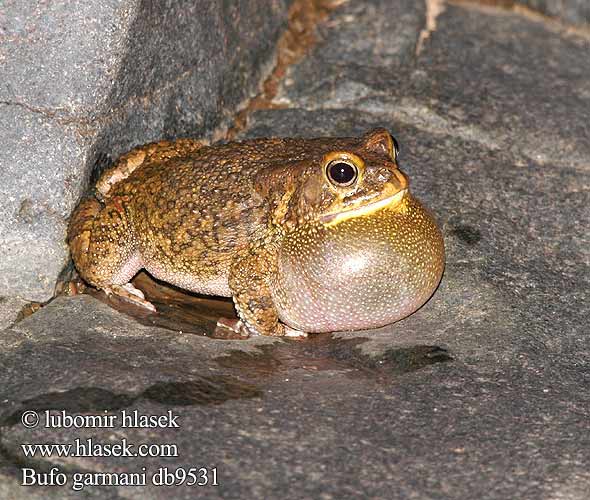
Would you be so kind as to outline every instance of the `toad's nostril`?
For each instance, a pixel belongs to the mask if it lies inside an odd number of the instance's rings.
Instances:
[[[389,169],[385,168],[381,168],[377,173],[377,177],[380,182],[386,182],[391,179],[392,175],[392,173]]]

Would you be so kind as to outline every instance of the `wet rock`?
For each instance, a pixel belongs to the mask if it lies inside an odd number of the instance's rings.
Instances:
[[[413,495],[434,496],[445,490],[450,498],[470,498],[493,485],[502,485],[489,498],[513,497],[514,488],[501,479],[513,474],[521,480],[514,486],[521,489],[526,478],[527,494],[522,498],[539,498],[545,492],[576,491],[586,468],[578,441],[567,438],[572,434],[585,435],[586,419],[581,413],[587,404],[585,393],[587,362],[580,351],[572,358],[575,347],[547,348],[541,334],[525,327],[529,312],[510,309],[513,296],[505,299],[501,318],[493,298],[499,291],[470,272],[460,274],[451,263],[451,275],[433,300],[406,321],[377,332],[318,336],[304,342],[257,338],[246,341],[220,341],[144,326],[88,296],[58,299],[3,334],[11,341],[0,350],[2,398],[0,405],[0,477],[10,497],[64,498],[69,488],[18,488],[23,466],[44,472],[56,467],[72,481],[75,473],[137,471],[144,467],[152,475],[162,467],[217,466],[220,488],[173,488],[175,498],[215,498],[289,495],[290,484],[301,481],[304,495],[391,497],[393,480],[395,498]],[[128,443],[176,444],[179,457],[80,457],[24,458],[21,443],[88,443],[116,443],[125,438]],[[48,428],[48,410],[51,415],[111,415],[119,419],[113,428]],[[145,415],[177,414],[180,428],[141,429],[120,426],[123,411]],[[98,498],[157,498],[162,488],[148,484],[144,487],[88,487],[84,493]],[[40,414],[39,428],[26,429],[19,421],[25,410]],[[428,345],[432,341],[448,347],[446,352]],[[475,470],[477,480],[464,481]],[[258,467],[247,467],[255,456]]]
[[[52,2],[31,7],[11,0],[4,3],[0,19],[0,71],[3,76],[0,86],[0,131],[3,141],[0,157],[3,175],[0,216],[0,294],[40,301],[51,299],[57,277],[67,262],[67,249],[64,242],[66,220],[87,184],[92,166],[102,166],[135,145],[158,139],[185,136],[207,136],[216,127],[224,124],[242,101],[256,91],[261,77],[272,60],[276,41],[286,20],[287,1],[278,0],[244,0],[231,5],[179,0],[165,5],[131,1],[91,3]]]
[[[366,356],[357,347],[367,341],[360,337],[337,340],[328,335],[317,336],[307,342],[260,338],[243,341],[221,341],[145,326],[89,296],[60,298],[4,333],[5,342],[0,347],[2,398],[0,402],[0,476],[12,499],[27,494],[27,488],[16,488],[24,467],[46,472],[55,467],[68,476],[71,487],[75,473],[137,471],[144,467],[152,474],[165,465],[172,469],[198,465],[218,468],[223,489],[175,489],[175,498],[237,496],[242,497],[283,491],[286,484],[303,476],[313,455],[332,449],[339,438],[334,426],[340,424],[339,407],[345,405],[342,423],[346,429],[359,421],[366,431],[386,415],[380,411],[377,421],[354,410],[384,396],[384,389],[400,382],[405,374],[452,362],[446,352],[432,346],[382,350],[378,356]],[[113,457],[25,457],[20,443],[73,443],[93,439],[95,443],[112,443],[125,438],[130,443],[171,443],[178,446],[178,457],[127,458]],[[122,427],[122,411],[144,415],[177,414],[180,428]],[[89,487],[85,493],[100,498],[115,498],[125,492],[125,498],[157,498],[162,489],[149,484],[144,488]],[[69,415],[111,415],[120,418],[115,427],[68,427],[55,420],[64,412]],[[313,496],[332,482],[330,477],[311,471],[305,490]],[[25,428],[20,420],[25,411],[35,411],[41,418],[37,428]],[[47,493],[47,499],[65,487],[31,488],[34,494]],[[322,467],[336,467],[340,462],[339,453],[328,454]],[[377,471],[367,470],[371,479],[388,467],[375,456]],[[252,456],[258,456],[257,468],[246,467]],[[356,440],[346,440],[345,447],[357,448]],[[368,444],[362,444],[363,455],[369,452]],[[389,395],[384,401],[395,402]]]

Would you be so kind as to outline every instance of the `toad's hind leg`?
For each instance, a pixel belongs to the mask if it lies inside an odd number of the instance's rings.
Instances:
[[[145,299],[141,291],[135,288],[129,281],[143,266],[136,238],[123,209],[116,199],[108,199],[104,205],[95,199],[91,198],[82,201],[72,216],[68,231],[68,241],[75,266],[81,276],[85,281],[109,294],[113,294],[142,307],[155,311],[154,306]]]

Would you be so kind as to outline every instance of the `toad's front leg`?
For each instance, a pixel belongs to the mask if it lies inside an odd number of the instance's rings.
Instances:
[[[277,271],[277,250],[272,246],[258,246],[250,249],[248,253],[235,261],[230,270],[229,279],[229,285],[240,321],[249,333],[258,335],[275,336],[306,337],[306,333],[295,330],[280,323],[277,310],[272,298],[269,285],[270,281]]]

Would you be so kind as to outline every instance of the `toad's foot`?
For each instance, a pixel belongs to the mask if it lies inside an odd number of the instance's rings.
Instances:
[[[131,283],[128,283],[124,285],[112,285],[109,287],[105,287],[104,290],[107,295],[115,295],[130,303],[148,310],[151,312],[157,312],[155,306],[150,302],[146,300],[142,291],[138,289]]]
[[[86,291],[88,287],[85,283],[78,279],[72,279],[74,280],[58,282],[56,286],[55,293],[57,295],[74,296],[82,294]]]
[[[216,333],[222,333],[220,330],[226,329],[238,334],[246,338],[250,336],[257,336],[261,334],[249,330],[243,321],[238,319],[220,318],[217,322]],[[285,325],[281,325],[283,333],[282,336],[298,340],[308,338],[308,333],[294,329]]]
[[[226,318],[219,318],[216,326],[214,335],[217,336],[224,337],[224,330],[228,330],[237,334],[247,339],[250,335],[250,333],[245,325],[242,321],[238,319]]]
[[[298,330],[292,328],[286,325],[284,325],[285,331],[284,336],[287,337],[297,340],[302,340],[308,337],[308,333]]]

